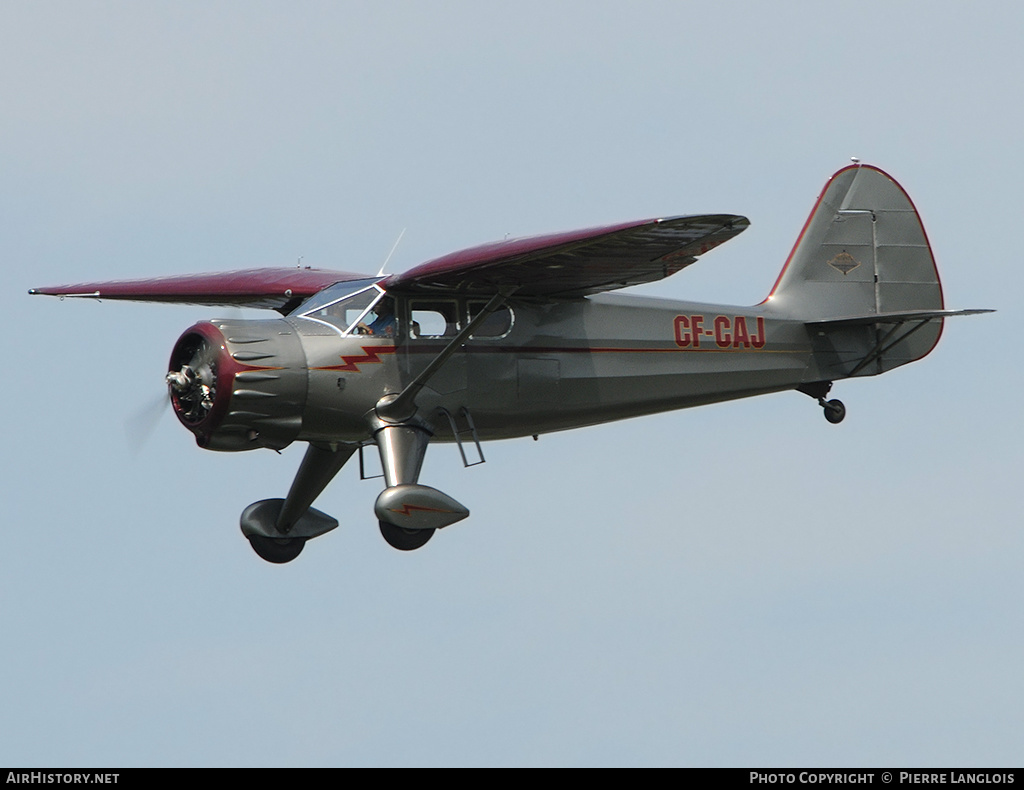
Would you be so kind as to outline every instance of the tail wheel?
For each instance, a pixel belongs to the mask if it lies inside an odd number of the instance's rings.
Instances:
[[[420,548],[428,542],[434,533],[436,529],[420,529],[414,530],[402,528],[383,521],[379,521],[380,531],[387,543],[397,550],[410,551]]]
[[[846,415],[846,410],[844,404],[839,399],[833,399],[822,404],[826,420],[833,424],[838,424],[843,421]]]

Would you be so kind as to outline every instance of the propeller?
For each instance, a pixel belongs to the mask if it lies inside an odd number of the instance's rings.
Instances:
[[[168,411],[169,400],[166,393],[162,393],[157,396],[149,398],[146,403],[134,411],[126,418],[124,428],[127,439],[134,455],[138,455],[142,450],[155,432],[161,420]]]

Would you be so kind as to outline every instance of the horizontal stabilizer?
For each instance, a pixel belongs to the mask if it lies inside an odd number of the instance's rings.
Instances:
[[[833,327],[862,326],[880,324],[898,324],[914,321],[924,321],[959,316],[989,313],[996,311],[989,309],[963,309],[961,310],[914,310],[898,312],[864,314],[859,316],[844,317],[807,322],[807,326],[826,329]]]

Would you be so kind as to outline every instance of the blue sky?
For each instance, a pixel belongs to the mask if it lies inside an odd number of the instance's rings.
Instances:
[[[0,252],[4,265],[3,311],[6,544],[0,556],[0,763],[32,765],[1019,765],[1024,700],[1019,485],[1021,454],[1018,245],[1023,11],[1012,3],[692,4],[675,2],[79,3],[18,0],[0,5]],[[750,305],[765,297],[825,179],[855,155],[892,173],[916,200],[937,257],[948,307],[996,307],[998,314],[949,321],[938,349],[924,361],[881,377],[836,385],[849,417],[833,428],[809,398],[789,393],[486,447],[488,464],[463,471],[454,446],[431,447],[422,479],[468,505],[473,515],[410,555],[388,548],[371,517],[378,486],[347,467],[318,502],[343,525],[284,568],[259,562],[238,532],[237,516],[248,502],[285,493],[303,452],[205,453],[168,414],[141,448],[126,433],[162,390],[164,365],[177,335],[216,310],[28,298],[34,285],[295,263],[375,273],[404,227],[391,272],[482,241],[666,214],[729,212],[751,217],[751,229],[676,277],[636,291],[669,297]]]

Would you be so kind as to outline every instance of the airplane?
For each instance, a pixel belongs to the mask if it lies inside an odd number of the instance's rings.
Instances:
[[[439,530],[467,518],[469,510],[451,497],[418,481],[429,443],[456,442],[466,467],[484,462],[484,441],[528,436],[792,389],[815,399],[831,424],[844,420],[844,403],[828,396],[835,380],[880,374],[925,357],[938,343],[945,318],[992,311],[945,309],[938,272],[921,220],[907,192],[885,171],[856,161],[831,176],[819,196],[766,300],[748,308],[609,293],[674,275],[749,226],[743,216],[722,214],[666,217],[529,238],[509,239],[456,252],[395,275],[369,275],[311,268],[272,268],[37,288],[29,294],[267,308],[281,315],[267,320],[204,320],[185,330],[171,351],[166,382],[173,411],[203,449],[229,452],[266,448],[278,451],[296,441],[309,443],[287,496],[254,502],[241,513],[240,529],[260,558],[272,563],[292,562],[310,540],[336,528],[339,522],[311,505],[356,452],[364,479],[363,447],[377,447],[385,485],[373,508],[381,532],[388,544],[403,551],[419,549]]]

